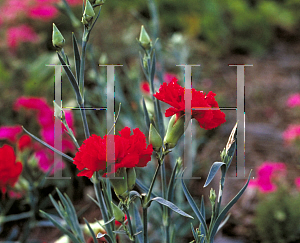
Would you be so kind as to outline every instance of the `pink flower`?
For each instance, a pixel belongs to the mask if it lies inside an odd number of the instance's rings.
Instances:
[[[295,182],[295,184],[298,190],[300,191],[300,177],[297,177],[294,182]]]
[[[48,21],[52,19],[57,15],[58,11],[53,5],[44,5],[41,4],[34,7],[29,10],[28,17],[34,19],[38,19],[46,21]]]
[[[38,36],[31,27],[25,24],[15,27],[12,27],[8,29],[6,34],[7,42],[8,46],[12,49],[14,49],[18,47],[21,43],[26,42],[32,42],[34,43],[38,41]]]
[[[286,103],[286,105],[290,108],[297,107],[295,106],[300,106],[300,93],[298,93],[290,95]]]
[[[300,136],[300,125],[290,124],[292,125],[289,125],[287,129],[284,131],[282,136],[283,136],[284,141],[288,144],[289,144],[295,140]]]
[[[21,97],[15,101],[14,108],[15,110],[19,110],[22,108],[30,109],[36,111],[37,111],[37,121],[41,127],[41,131],[40,131],[42,139],[47,143],[52,146],[54,146],[54,110],[49,106],[44,98],[28,97]],[[38,164],[41,170],[45,172],[53,165],[54,159],[54,152],[50,151],[40,145],[35,148],[35,156],[38,160]],[[62,152],[71,152],[75,150],[75,146],[66,135],[67,134],[63,133],[62,140]],[[70,128],[75,132],[73,125],[73,117],[71,111],[65,111],[66,120]],[[62,161],[54,168],[53,172],[57,169],[62,168]],[[67,128],[63,127],[62,133]]]
[[[47,172],[53,164],[54,162],[54,152],[50,151],[47,149],[41,149],[35,153],[35,157],[37,158],[39,167],[43,172]],[[64,165],[63,161],[59,161],[53,169],[51,173],[49,174],[53,174],[56,170],[65,168],[65,163]]]
[[[7,139],[11,142],[15,143],[17,139],[17,135],[22,132],[22,129],[20,125],[17,125],[13,126],[4,126],[0,127],[0,139]]]
[[[257,178],[251,181],[250,180],[249,186],[258,188],[262,193],[269,193],[277,190],[277,186],[273,182],[280,179],[281,178],[286,176],[286,166],[284,163],[276,162],[271,162],[267,161],[262,164],[256,169],[257,173]]]
[[[20,17],[27,16],[28,8],[29,5],[31,4],[32,0],[11,0],[7,1],[3,4],[2,5],[0,9],[0,15],[2,19],[3,22],[7,22],[9,23]]]

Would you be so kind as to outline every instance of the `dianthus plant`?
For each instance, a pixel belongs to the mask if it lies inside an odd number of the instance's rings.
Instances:
[[[175,242],[176,232],[171,217],[171,210],[186,218],[183,220],[190,220],[194,217],[183,211],[173,203],[174,199],[176,179],[181,179],[183,191],[199,223],[199,227],[195,229],[192,224],[192,232],[195,242],[213,242],[215,235],[228,218],[227,213],[245,190],[249,182],[249,178],[245,185],[237,195],[224,208],[221,204],[226,174],[232,160],[236,145],[237,124],[233,129],[226,146],[221,153],[221,161],[213,163],[204,186],[208,186],[220,168],[222,173],[218,197],[212,188],[209,197],[212,212],[210,222],[207,226],[203,197],[199,209],[183,181],[182,162],[179,157],[176,162],[168,182],[166,177],[165,158],[176,146],[186,129],[185,122],[193,119],[197,120],[200,129],[214,129],[225,122],[225,114],[221,112],[213,92],[204,93],[193,88],[188,90],[181,86],[176,78],[167,83],[162,83],[158,90],[154,90],[154,82],[156,59],[154,44],[143,26],[138,41],[142,49],[140,56],[143,71],[150,87],[150,101],[147,106],[143,98],[143,105],[145,120],[149,134],[149,144],[147,144],[146,137],[139,128],[133,128],[125,127],[116,135],[109,132],[105,135],[90,134],[84,106],[84,85],[85,61],[88,41],[92,30],[100,14],[104,0],[86,0],[83,6],[84,8],[82,19],[83,28],[81,53],[74,33],[73,37],[73,46],[75,61],[75,76],[71,69],[68,57],[64,51],[65,39],[55,25],[53,25],[53,44],[57,49],[57,54],[60,61],[74,90],[82,118],[85,138],[80,146],[64,118],[64,112],[59,106],[62,121],[67,128],[68,132],[77,148],[77,152],[74,159],[27,132],[34,138],[75,165],[79,171],[78,176],[88,177],[93,182],[96,198],[90,198],[99,206],[103,220],[97,220],[96,225],[85,220],[86,226],[80,224],[74,207],[68,196],[63,194],[58,190],[60,199],[58,203],[50,196],[52,202],[62,219],[59,221],[44,211],[40,213],[56,226],[74,243],[84,243],[86,231],[92,238],[93,243],[98,243],[97,238],[115,243],[125,239],[119,235],[127,235],[127,241],[145,243],[151,241],[148,236],[149,212],[152,202],[157,202],[162,210],[162,227],[163,231],[160,242]],[[150,163],[156,163],[151,160],[153,154],[157,162],[157,166],[150,184],[146,185],[143,181],[137,179],[136,168],[145,167]],[[170,117],[167,129],[164,128],[164,118],[161,110],[160,101],[172,106],[165,111],[165,117]],[[154,193],[153,188],[160,171],[161,173],[161,194]],[[186,110],[185,96],[186,92],[191,92],[191,111]],[[118,198],[118,202],[113,202],[112,189]],[[203,110],[194,110],[200,106]],[[139,192],[132,189],[139,188]],[[94,14],[97,9],[99,14]]]

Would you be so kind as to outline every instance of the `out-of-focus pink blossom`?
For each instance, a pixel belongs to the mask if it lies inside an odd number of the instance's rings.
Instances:
[[[34,154],[38,161],[38,165],[40,169],[44,172],[47,172],[53,164],[54,162],[54,152],[50,151],[46,149],[43,149],[38,151]],[[64,165],[63,161],[58,161],[57,163],[50,174],[53,174],[56,170],[65,168],[65,163]]]
[[[18,111],[21,107],[35,110],[43,110],[43,109],[48,107],[46,100],[47,99],[42,98],[30,97],[26,97],[22,96],[15,101],[14,105],[14,109]]]
[[[0,129],[0,139],[7,139],[11,142],[15,143],[17,139],[17,135],[22,132],[22,129],[20,125],[17,125],[13,126],[1,126]]]
[[[33,0],[7,0],[7,1],[2,3],[0,10],[0,17],[2,21],[2,22],[6,22],[9,23],[17,19],[18,18],[26,17],[28,13],[28,8],[30,5],[32,1]]]
[[[262,164],[256,169],[257,174],[257,178],[249,182],[249,187],[255,187],[259,189],[262,193],[269,193],[277,190],[277,187],[275,183],[274,185],[274,181],[277,181],[286,176],[286,166],[284,163],[278,162],[271,162],[267,161]]]
[[[286,143],[289,144],[295,140],[300,137],[300,125],[292,124],[290,125],[289,125],[287,129],[283,132],[283,138]]]
[[[300,93],[298,93],[290,95],[286,103],[286,105],[290,108],[297,107],[295,106],[300,106]]]
[[[28,17],[32,19],[37,19],[41,20],[48,21],[52,19],[57,15],[58,11],[54,6],[50,5],[38,5],[32,8],[28,11]]]
[[[39,38],[38,36],[31,27],[25,24],[15,27],[10,27],[7,31],[6,35],[7,41],[8,46],[12,49],[14,49],[18,47],[20,43],[27,42],[33,42],[33,43],[37,42]]]
[[[58,9],[54,6],[62,0],[3,0],[0,3],[0,23],[1,27],[5,26],[6,36],[6,41],[9,48],[13,51],[22,43],[27,42],[36,43],[39,39],[37,34],[30,26],[26,24],[20,25],[22,23],[27,22],[28,19],[48,21],[56,17],[58,13]],[[71,6],[82,5],[82,0],[67,0]]]
[[[300,177],[297,177],[294,182],[295,182],[295,184],[298,190],[300,191]]]
[[[52,146],[54,146],[54,110],[49,106],[44,98],[28,97],[21,97],[17,99],[14,105],[14,110],[19,110],[23,108],[36,111],[37,113],[37,121],[41,127],[41,131],[40,131],[42,139],[47,143]],[[53,165],[54,157],[54,152],[51,151],[40,146],[35,146],[35,157],[37,158],[40,169],[45,172]],[[71,152],[75,150],[75,146],[70,140],[68,136],[64,133],[62,133],[62,152]],[[73,118],[71,111],[65,111],[65,115],[67,123],[72,130],[75,135],[75,132]],[[60,169],[63,163],[61,160],[56,166],[53,171],[53,173],[56,169]],[[62,128],[62,132],[66,129],[63,124]]]

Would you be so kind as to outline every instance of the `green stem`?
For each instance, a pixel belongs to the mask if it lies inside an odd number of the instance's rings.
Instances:
[[[79,86],[79,88],[82,98],[82,102],[79,104],[81,109],[80,110],[83,123],[84,127],[85,138],[87,139],[90,135],[89,129],[87,121],[86,114],[84,106],[84,78],[85,64],[85,60],[87,44],[88,39],[89,35],[89,31],[84,27],[84,31],[82,39],[82,52],[80,64]]]
[[[127,216],[128,224],[130,230],[130,234],[129,238],[131,241],[135,241],[135,237],[133,231],[133,229],[129,213],[127,208],[125,204],[124,207],[123,206],[125,212]]]
[[[143,207],[150,207],[146,204],[148,204],[151,194],[154,184],[155,181],[157,177],[159,169],[160,169],[161,165],[160,163],[159,163],[156,169],[154,176],[150,185],[149,191],[148,192],[145,198],[145,201],[143,203]]]
[[[148,243],[147,234],[148,236],[147,227],[147,220],[148,222],[147,217],[147,207],[145,208],[143,208],[143,229],[144,243]]]
[[[104,220],[104,224],[105,223],[108,221],[109,221],[107,213],[107,209],[104,201],[100,186],[98,179],[99,178],[99,174],[100,173],[96,172],[96,182],[92,183],[94,184],[94,188],[98,202],[99,202],[100,210]],[[108,234],[114,243],[116,243],[116,238],[113,232],[112,231],[111,223],[110,223],[106,225],[106,230]]]
[[[220,207],[222,199],[224,186],[225,180],[225,173],[227,172],[223,173],[222,172],[222,177],[220,181],[219,188],[218,198],[216,210],[215,217],[216,219],[219,215],[220,211]]]
[[[165,242],[168,243],[170,242],[169,222],[169,217],[170,217],[168,208],[164,206],[163,207],[163,223],[165,234]],[[162,194],[164,199],[167,199],[166,192],[166,179],[165,164],[166,163],[162,162],[161,171],[161,176],[162,190]]]
[[[79,85],[79,89],[83,99],[84,101],[84,78],[85,62],[86,50],[88,38],[88,29],[87,31],[85,26],[82,38],[82,51],[80,64],[80,68]]]

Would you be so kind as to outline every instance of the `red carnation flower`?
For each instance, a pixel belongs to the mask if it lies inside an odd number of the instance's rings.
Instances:
[[[192,94],[191,109],[192,118],[196,119],[201,127],[207,130],[215,128],[225,122],[225,114],[218,109],[214,110],[209,110],[209,108],[215,108],[219,108],[218,104],[215,100],[214,96],[217,95],[210,91],[207,95],[202,91],[197,91],[192,87]],[[176,79],[172,79],[174,80],[169,84],[165,83],[162,84],[158,92],[153,96],[162,101],[172,106],[166,110],[165,115],[167,117],[173,116],[175,113],[176,117],[176,121],[185,114],[185,102],[184,97],[185,89],[178,84]],[[207,110],[193,110],[193,108],[208,108]]]
[[[78,169],[83,171],[78,174],[78,176],[86,176],[90,179],[95,171],[109,172],[106,174],[111,174],[115,172],[120,168],[145,167],[151,159],[151,155],[153,151],[152,144],[147,147],[145,135],[137,128],[133,130],[134,135],[130,135],[131,131],[129,127],[125,127],[120,131],[120,135],[106,135],[102,138],[94,134],[84,141],[78,152],[73,160]],[[114,136],[115,152],[115,156],[114,163],[108,163],[106,157],[107,159],[107,140],[108,136]],[[111,171],[111,166],[114,165],[114,171]]]
[[[14,151],[12,147],[8,145],[4,145],[4,146],[0,148],[0,188],[3,194],[6,192],[8,186],[13,187],[17,181],[22,171],[22,163],[18,162],[16,162],[16,157]]]

